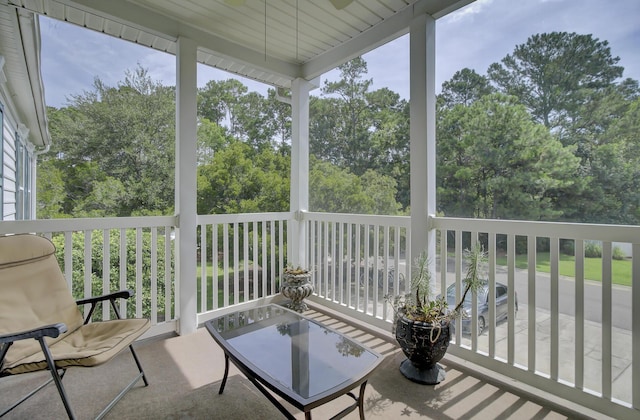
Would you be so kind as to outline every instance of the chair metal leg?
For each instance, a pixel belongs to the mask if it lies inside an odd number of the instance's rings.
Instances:
[[[148,381],[135,351],[134,350],[133,345],[130,345],[129,347],[140,373],[141,373],[145,386],[148,386]]]
[[[42,337],[37,340],[39,341],[46,360],[47,364],[62,400],[64,406],[66,410],[68,416],[70,420],[75,420],[75,416],[69,404],[65,389],[62,383],[62,379],[58,372],[49,349],[44,340],[44,337]]]

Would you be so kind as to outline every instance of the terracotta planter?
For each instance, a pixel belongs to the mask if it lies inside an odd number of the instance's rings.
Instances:
[[[445,379],[445,370],[437,363],[445,356],[450,340],[450,321],[445,321],[435,326],[425,323],[410,320],[400,315],[396,321],[395,336],[407,359],[401,363],[400,370],[403,375],[412,381],[424,384],[436,384]]]
[[[284,273],[282,277],[282,283],[280,289],[282,295],[291,300],[291,302],[286,306],[295,311],[300,312],[307,310],[307,304],[302,301],[313,293],[313,286],[310,281],[311,277],[311,273],[294,274],[288,273]]]

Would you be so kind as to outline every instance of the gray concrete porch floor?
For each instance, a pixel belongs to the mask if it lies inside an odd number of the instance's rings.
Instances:
[[[137,384],[107,415],[106,419],[278,419],[284,417],[249,381],[233,367],[223,395],[217,393],[224,371],[224,354],[204,328],[194,333],[183,336],[150,339],[136,344],[137,351],[150,383],[148,387]],[[397,369],[404,356],[392,339],[360,328],[358,322],[344,322],[317,310],[309,310],[305,314],[356,339],[385,356],[385,360],[370,378],[366,389],[364,406],[366,419],[560,419],[585,417],[558,404],[550,405],[527,394],[494,385],[481,377],[457,368],[445,358],[442,363],[446,371],[446,380],[435,386],[418,385],[404,378]],[[94,418],[110,400],[134,376],[135,366],[129,352],[123,352],[111,362],[96,368],[71,368],[63,380],[78,419]],[[54,385],[49,386],[7,415],[5,419],[65,419],[66,414]],[[48,377],[47,372],[0,379],[0,407],[5,407]],[[342,397],[311,411],[313,419],[327,419],[352,403],[350,398]],[[305,415],[285,402],[285,406],[300,420]],[[355,410],[344,418],[357,419],[359,414]]]

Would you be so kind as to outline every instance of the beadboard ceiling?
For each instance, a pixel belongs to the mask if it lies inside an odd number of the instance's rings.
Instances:
[[[475,0],[353,0],[341,9],[334,5],[339,0],[75,0],[1,0],[20,8],[78,25],[175,55],[177,38],[183,35],[198,42],[198,62],[275,86],[290,87],[292,80],[298,77],[311,80],[356,56],[363,54],[407,32],[413,16],[426,13],[437,19],[470,3]]]

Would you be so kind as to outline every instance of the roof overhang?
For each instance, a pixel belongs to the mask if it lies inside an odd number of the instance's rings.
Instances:
[[[45,147],[51,143],[46,114],[46,108],[44,94],[44,87],[41,74],[40,51],[40,33],[38,20],[33,13],[11,7],[0,7],[0,16],[2,20],[0,27],[0,53],[4,58],[3,74],[6,78],[6,82],[3,87],[6,91],[13,109],[20,123],[29,130],[28,138],[36,147]]]
[[[246,0],[236,7],[223,0],[9,0],[10,4],[53,18],[65,21],[172,54],[176,54],[176,42],[179,37],[188,37],[198,44],[198,62],[274,86],[288,88],[296,77],[311,80],[355,57],[370,51],[406,33],[413,18],[422,14],[428,14],[438,19],[476,0],[355,0],[339,10],[328,0]]]

